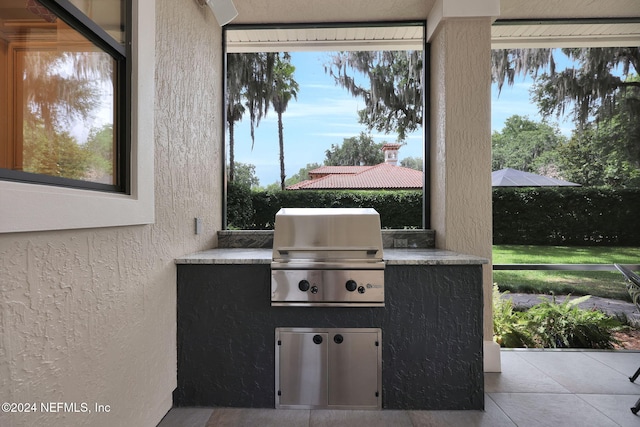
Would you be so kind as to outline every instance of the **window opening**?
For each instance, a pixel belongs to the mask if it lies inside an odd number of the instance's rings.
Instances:
[[[228,220],[247,210],[238,209],[238,186],[245,186],[244,199],[249,191],[293,193],[317,188],[324,190],[383,190],[387,192],[410,191],[420,192],[417,220],[410,228],[423,228],[426,215],[424,172],[425,152],[425,127],[423,123],[425,87],[424,69],[425,59],[424,22],[397,23],[258,26],[237,25],[225,27],[226,71],[225,179],[227,195],[225,207],[226,228],[264,228],[264,224],[242,225]],[[283,81],[288,103],[284,109],[278,107],[269,91],[276,87],[269,79],[283,79],[282,69],[290,70]],[[398,74],[390,90],[389,82],[374,73]],[[401,86],[403,80],[415,79],[414,85]],[[378,97],[378,103],[366,102],[371,97]],[[402,184],[390,184],[393,179],[404,180]],[[317,178],[327,185],[318,188]],[[243,78],[251,84],[237,84]],[[359,174],[368,168],[367,177]]]

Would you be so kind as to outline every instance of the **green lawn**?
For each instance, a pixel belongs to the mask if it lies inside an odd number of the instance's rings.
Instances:
[[[531,264],[611,264],[615,263],[624,264],[640,264],[640,247],[581,247],[513,245],[495,245],[493,248],[493,264],[510,264],[514,263]]]
[[[494,271],[494,281],[501,291],[536,293],[545,293],[601,296],[630,301],[623,276],[619,272],[599,271]],[[640,247],[574,247],[552,246],[502,245],[495,245],[493,249],[493,264],[611,264],[615,263],[628,264],[640,264]]]

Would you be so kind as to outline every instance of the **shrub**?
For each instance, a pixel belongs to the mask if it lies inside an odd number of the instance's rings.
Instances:
[[[586,310],[579,308],[578,304],[587,300],[591,296],[586,296],[572,300],[568,297],[560,304],[556,303],[555,296],[552,301],[545,300],[525,311],[519,312],[514,310],[511,300],[503,298],[494,284],[493,302],[494,306],[494,340],[502,347],[514,348],[527,347],[550,348],[578,348],[611,349],[617,342],[613,333],[623,327],[619,321],[597,310]]]
[[[501,347],[511,348],[534,347],[535,345],[530,332],[526,321],[523,317],[521,312],[515,312],[513,308],[513,302],[509,299],[501,298],[501,295],[496,284],[493,285],[493,317],[494,339]]]
[[[251,229],[272,229],[276,213],[283,207],[367,207],[374,208],[380,215],[382,228],[422,228],[422,191],[367,191],[345,190],[331,191],[327,190],[309,191],[266,191],[252,192],[250,202],[238,194],[233,200],[233,209],[229,197],[238,190],[230,186],[228,196],[228,223],[240,228]],[[250,220],[240,215],[250,211],[252,216]],[[240,222],[247,225],[239,227]]]
[[[530,188],[497,187],[493,189],[493,218],[494,244],[565,245],[598,245],[635,246],[640,239],[640,224],[637,220],[637,210],[640,205],[640,189],[614,189],[566,187]]]
[[[255,215],[250,188],[245,185],[233,183],[229,183],[227,189],[227,228],[232,229],[245,229],[250,228],[254,220]]]
[[[587,300],[591,297],[588,295],[572,300],[567,296],[564,302],[557,304],[554,296],[553,301],[546,300],[529,309],[526,313],[527,320],[532,331],[536,342],[543,348],[578,348],[611,349],[616,341],[612,333],[622,325],[615,319],[610,317],[598,310],[586,310],[579,308],[578,304]]]

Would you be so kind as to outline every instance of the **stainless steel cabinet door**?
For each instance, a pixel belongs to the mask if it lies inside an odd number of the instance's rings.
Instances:
[[[276,362],[278,367],[277,388],[279,407],[293,406],[300,407],[327,407],[327,375],[328,333],[324,332],[286,332],[280,331],[276,353],[278,356]]]
[[[382,381],[381,328],[276,328],[276,408],[319,408],[380,409]]]
[[[329,372],[329,406],[334,407],[338,406],[379,408],[380,375],[379,344],[378,332],[354,332],[353,328],[350,332],[330,332],[329,337],[329,352],[328,356]]]

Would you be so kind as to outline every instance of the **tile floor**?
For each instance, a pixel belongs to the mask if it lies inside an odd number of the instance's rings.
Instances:
[[[262,427],[275,426],[279,427],[362,426],[370,427],[385,426],[401,427],[422,426],[486,426],[490,427],[513,426],[541,426],[586,427],[629,426],[640,427],[640,416],[633,415],[629,409],[640,397],[640,377],[635,384],[627,380],[640,366],[640,352],[624,351],[534,350],[505,350],[501,352],[503,373],[489,373],[485,375],[485,411],[400,411],[396,410],[364,411],[248,409],[240,408],[173,408],[157,427],[216,427],[239,426]]]

